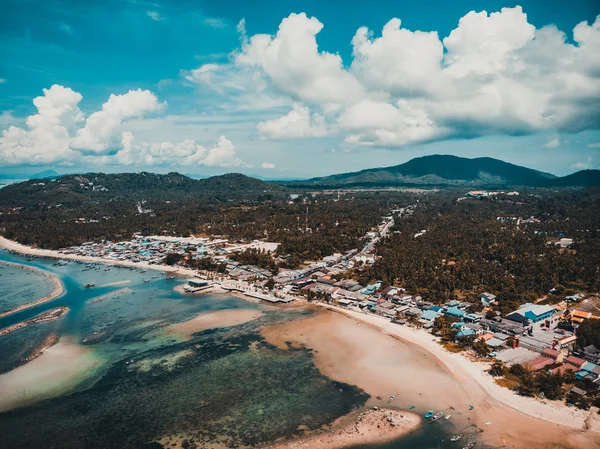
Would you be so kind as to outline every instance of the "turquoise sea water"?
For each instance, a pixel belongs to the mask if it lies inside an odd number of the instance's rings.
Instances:
[[[69,306],[70,313],[57,321],[31,326],[0,338],[0,372],[6,372],[18,365],[51,335],[67,336],[84,343],[108,363],[100,372],[94,372],[75,392],[28,407],[0,414],[0,447],[45,448],[131,448],[155,447],[160,438],[168,435],[188,438],[191,447],[219,438],[233,445],[253,445],[296,434],[300,425],[317,428],[365,403],[368,397],[361,389],[328,379],[316,369],[309,349],[278,349],[265,342],[258,331],[260,326],[296,318],[309,312],[253,304],[228,295],[184,296],[172,290],[183,280],[171,279],[152,269],[145,272],[99,264],[61,263],[46,259],[29,259],[0,250],[0,259],[34,266],[59,276],[65,287],[65,294],[55,300],[0,319],[0,329],[59,306]],[[200,332],[187,342],[161,333],[164,324],[184,321],[202,313],[237,308],[259,308],[264,313],[260,319],[233,327]],[[405,439],[378,447],[382,449],[414,449],[457,447],[447,442],[451,424],[441,422],[423,427]],[[34,295],[44,293],[44,284],[34,284],[31,272],[20,271],[11,286],[28,284]],[[95,288],[84,288],[85,283],[95,283]],[[125,281],[122,285],[105,285]]]

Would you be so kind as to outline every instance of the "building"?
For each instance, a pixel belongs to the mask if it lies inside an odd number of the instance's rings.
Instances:
[[[457,338],[467,338],[465,337],[475,336],[476,332],[472,329],[468,328],[463,328],[463,329],[459,331],[456,335]]]
[[[481,303],[485,306],[489,306],[495,303],[496,303],[497,296],[490,293],[483,293],[481,296]]]
[[[583,320],[588,319],[600,319],[600,315],[599,314],[595,314],[591,312],[584,311],[582,310],[575,309],[570,312],[570,316],[571,322],[577,323],[581,323]]]
[[[565,363],[566,363],[574,367],[578,370],[581,370],[582,368],[587,362],[586,360],[573,356],[570,356],[566,358]]]
[[[573,335],[571,336],[564,336],[557,339],[555,339],[553,346],[556,349],[572,349],[576,343],[577,337]]]
[[[541,356],[535,359],[530,361],[523,364],[524,367],[533,371],[539,370],[544,368],[555,363],[555,360],[551,358]]]
[[[536,304],[526,303],[517,310],[507,315],[507,319],[518,322],[524,322],[525,320],[529,320],[536,323],[544,320],[550,317],[555,314],[555,309],[548,305],[540,305]]]
[[[419,320],[422,321],[429,322],[435,320],[439,315],[439,313],[433,310],[426,310],[421,315]]]
[[[564,359],[564,355],[563,353],[559,351],[554,349],[547,348],[542,351],[542,356],[545,357],[550,358],[554,360],[554,362],[561,363]]]
[[[464,310],[459,309],[455,307],[449,307],[445,309],[445,314],[454,317],[459,318],[463,318],[466,314]]]

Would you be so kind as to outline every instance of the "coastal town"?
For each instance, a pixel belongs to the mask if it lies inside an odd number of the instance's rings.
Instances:
[[[577,330],[583,320],[600,320],[600,297],[590,292],[578,292],[563,295],[561,301],[551,304],[541,301],[524,303],[507,313],[501,313],[502,294],[480,292],[477,302],[454,300],[438,303],[407,291],[403,288],[378,281],[363,285],[348,275],[350,270],[374,264],[377,257],[375,249],[377,243],[388,236],[397,220],[411,216],[418,205],[412,204],[391,210],[382,219],[379,225],[364,235],[362,247],[324,257],[293,270],[280,270],[275,274],[267,269],[236,261],[236,254],[250,250],[270,255],[276,263],[284,260],[276,254],[278,243],[261,240],[232,242],[223,237],[185,237],[136,235],[130,241],[91,243],[60,250],[62,256],[140,265],[150,268],[161,269],[170,256],[175,262],[168,268],[181,270],[189,277],[182,289],[186,294],[200,294],[217,289],[242,294],[247,300],[285,304],[294,301],[305,301],[345,310],[383,317],[398,326],[424,329],[439,337],[442,344],[451,351],[460,351],[479,360],[487,360],[496,370],[491,369],[489,374],[512,379],[503,384],[516,391],[522,391],[518,377],[512,374],[522,369],[529,373],[547,373],[565,378],[563,391],[554,398],[565,397],[567,404],[588,409],[600,392],[600,349],[593,345],[577,346]],[[215,269],[188,270],[185,262],[209,259]],[[493,196],[503,192],[470,191],[458,200],[465,200]],[[534,217],[526,218],[514,217],[511,221],[517,227],[535,221]],[[550,243],[567,249],[574,241],[564,237]],[[423,229],[413,235],[416,240],[428,231]],[[536,391],[527,394],[545,398],[544,392]],[[549,291],[548,295],[558,296],[561,292]],[[508,196],[518,196],[519,192],[507,192]]]

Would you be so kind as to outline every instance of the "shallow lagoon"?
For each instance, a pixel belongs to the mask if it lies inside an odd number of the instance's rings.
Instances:
[[[334,381],[322,375],[315,367],[309,349],[278,349],[266,343],[259,333],[261,326],[295,318],[309,312],[250,303],[226,294],[186,296],[172,290],[184,280],[167,278],[159,271],[141,271],[98,264],[66,263],[43,259],[29,259],[0,250],[0,259],[34,266],[59,276],[65,287],[65,294],[55,300],[1,319],[0,328],[62,305],[70,307],[69,314],[57,321],[31,326],[0,338],[0,373],[20,364],[55,335],[84,346],[99,363],[88,365],[94,367],[76,378],[68,394],[39,402],[35,405],[0,414],[0,441],[3,447],[94,448],[159,447],[150,443],[160,442],[166,447],[183,438],[202,448],[203,442],[217,439],[233,447],[253,445],[296,434],[299,425],[317,428],[365,403],[369,396],[357,388]],[[204,313],[248,308],[261,310],[260,319],[232,327],[206,330],[184,340],[164,331],[168,324],[184,321]],[[383,445],[382,449],[453,447],[447,441],[450,426],[442,424],[425,427],[400,441]],[[92,288],[85,288],[86,283],[97,284]]]
[[[58,275],[65,285],[66,293],[55,300],[1,319],[0,328],[28,318],[63,304],[70,308],[69,314],[60,320],[19,330],[0,339],[0,348],[5,372],[18,365],[52,334],[84,344],[105,362],[102,370],[92,372],[66,395],[40,402],[36,405],[0,414],[0,433],[5,447],[59,447],[63,448],[104,447],[142,447],[147,443],[181,436],[197,442],[219,438],[232,444],[250,445],[293,434],[299,426],[319,427],[365,402],[368,396],[357,388],[335,382],[323,376],[314,366],[310,352],[302,349],[283,351],[267,344],[259,334],[259,326],[291,318],[302,312],[250,303],[229,295],[185,296],[172,291],[183,280],[167,278],[159,272],[72,263],[59,264],[51,260],[26,258],[0,251],[0,259],[34,266]],[[258,308],[264,313],[259,319],[233,327],[212,329],[195,334],[184,342],[162,331],[168,324],[191,319],[199,314],[223,310]],[[85,288],[85,283],[94,283],[97,287]]]

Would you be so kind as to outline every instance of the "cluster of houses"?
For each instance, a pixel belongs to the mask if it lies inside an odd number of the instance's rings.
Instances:
[[[245,250],[250,248],[270,252],[274,252],[280,244],[271,242],[266,242],[257,240],[247,244],[230,243],[227,239],[217,238],[176,237],[164,236],[146,236],[136,235],[130,240],[117,242],[105,241],[98,243],[90,242],[64,249],[59,252],[66,254],[112,259],[117,261],[144,262],[151,264],[161,264],[167,254],[177,254],[199,259],[210,256],[217,262],[226,262],[233,272],[237,269],[238,264],[228,258],[231,253]],[[270,276],[270,273],[264,272],[260,274]]]
[[[399,324],[403,324],[410,320],[425,328],[432,328],[437,318],[443,316],[449,319],[452,328],[456,330],[455,337],[458,341],[463,338],[472,337],[482,339],[492,351],[490,356],[505,360],[511,360],[513,353],[519,357],[508,364],[521,363],[527,368],[534,371],[548,367],[554,372],[562,372],[572,370],[577,380],[588,379],[600,388],[600,350],[590,345],[579,353],[573,353],[578,338],[571,332],[556,328],[559,321],[571,319],[573,323],[592,318],[592,313],[575,310],[565,314],[559,314],[553,306],[527,303],[507,315],[504,319],[498,316],[490,319],[488,314],[470,312],[473,303],[454,300],[438,305],[425,301],[420,297],[407,294],[401,289],[390,287],[378,291],[381,285],[377,283],[364,287],[350,279],[320,286],[320,281],[310,284],[308,288],[320,288],[330,293],[334,302],[341,306],[357,308],[387,317]],[[500,299],[490,293],[483,293],[479,296],[485,312]]]

